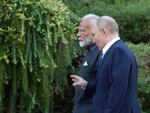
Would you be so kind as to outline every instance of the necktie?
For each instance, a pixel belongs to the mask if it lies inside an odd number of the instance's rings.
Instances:
[[[103,57],[103,52],[101,52],[99,57],[100,61]]]

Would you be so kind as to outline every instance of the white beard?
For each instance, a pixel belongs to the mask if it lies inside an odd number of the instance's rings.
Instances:
[[[80,48],[81,47],[85,47],[86,46],[85,41],[79,41]]]
[[[84,40],[80,40],[79,43],[80,47],[84,47],[89,45],[92,41],[92,38],[90,37],[88,38],[87,38]]]

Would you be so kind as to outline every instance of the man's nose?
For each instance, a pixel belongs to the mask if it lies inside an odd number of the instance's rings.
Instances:
[[[77,38],[80,38],[80,33],[78,31],[77,36]]]

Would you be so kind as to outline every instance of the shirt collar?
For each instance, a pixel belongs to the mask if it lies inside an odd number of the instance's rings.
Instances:
[[[115,38],[108,43],[102,50],[102,59],[103,57],[108,50],[116,41],[120,40],[120,37],[117,37]]]

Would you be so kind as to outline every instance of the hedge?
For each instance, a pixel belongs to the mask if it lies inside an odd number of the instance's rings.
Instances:
[[[150,9],[150,1],[148,0],[86,0],[82,1],[70,0],[63,0],[63,1],[74,13],[80,17],[81,17],[89,13],[93,13],[98,15],[100,16],[104,15],[108,15],[114,17],[117,21],[119,24],[120,30],[120,34],[123,39],[127,41],[130,41],[134,43],[138,43],[142,42],[146,43],[150,42],[150,19],[149,11]]]
[[[0,93],[0,113],[35,113],[39,112],[42,113],[46,113],[53,112],[54,100],[54,93],[63,95],[63,89],[67,84],[66,78],[67,72],[67,66],[71,64],[71,56],[73,51],[68,48],[73,48],[74,36],[74,29],[75,31],[74,23],[71,22],[71,13],[69,9],[60,1],[50,0],[1,0],[0,3]]]

